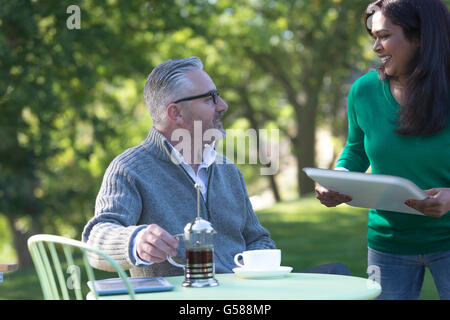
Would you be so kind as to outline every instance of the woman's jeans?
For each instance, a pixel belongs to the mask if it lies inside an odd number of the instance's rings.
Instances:
[[[432,275],[440,297],[441,299],[450,300],[450,250],[436,253],[421,255],[400,255],[381,252],[368,248],[368,272],[369,278],[378,282],[382,288],[382,293],[376,299],[394,299],[407,300],[420,299],[426,266],[428,267]]]

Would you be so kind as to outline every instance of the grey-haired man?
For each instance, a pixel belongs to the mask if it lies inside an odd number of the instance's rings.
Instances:
[[[195,218],[197,205],[195,183],[201,186],[202,199],[201,204],[202,216],[213,224],[216,230],[214,257],[216,273],[228,273],[235,267],[233,259],[234,255],[245,250],[275,248],[267,230],[261,226],[251,206],[242,175],[236,166],[225,159],[208,146],[211,142],[219,139],[223,129],[220,119],[229,107],[218,93],[214,83],[204,70],[200,59],[193,57],[185,59],[167,61],[156,67],[149,76],[144,89],[144,96],[154,124],[147,137],[140,145],[127,150],[112,161],[106,172],[96,202],[95,216],[85,226],[83,240],[109,254],[125,269],[130,269],[132,276],[164,276],[181,274],[183,270],[172,266],[166,261],[167,255],[174,256],[179,243],[172,235],[183,232],[184,226]],[[90,259],[96,268],[110,270],[106,261]],[[184,259],[183,252],[178,252],[179,258]],[[174,148],[181,144],[183,148]]]

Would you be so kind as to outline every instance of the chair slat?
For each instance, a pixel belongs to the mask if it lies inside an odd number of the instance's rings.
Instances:
[[[60,298],[57,288],[56,283],[48,257],[47,252],[45,248],[44,243],[40,242],[38,246],[42,259],[45,272],[47,279],[48,284],[49,282],[50,288],[51,298],[49,299],[55,300],[59,300]]]
[[[68,300],[70,299],[66,284],[66,280],[64,276],[59,258],[54,244],[55,243],[49,242],[48,245],[51,255],[53,263],[54,268],[58,277],[59,285],[64,300]]]
[[[84,264],[86,269],[89,281],[91,281],[93,290],[93,292],[95,299],[98,299],[98,293],[94,284],[95,283],[95,279],[94,272],[88,260],[86,250],[82,249],[83,257]]]
[[[33,236],[28,239],[28,247],[35,266],[36,271],[40,281],[43,294],[45,300],[56,299],[60,299],[57,283],[59,286],[63,299],[70,299],[70,293],[67,289],[74,289],[76,299],[81,300],[83,296],[81,288],[81,274],[79,266],[75,265],[71,248],[77,248],[81,251],[83,262],[89,281],[95,282],[94,270],[89,262],[88,253],[93,253],[98,255],[107,261],[112,265],[124,282],[128,290],[130,299],[135,299],[135,294],[127,275],[120,265],[108,255],[100,250],[90,246],[83,242],[58,236],[41,234]],[[69,286],[69,282],[65,279],[62,261],[58,254],[58,250],[55,244],[60,244],[62,246],[66,262],[68,266],[67,272],[70,273],[71,286]],[[98,292],[93,288],[92,293],[95,298],[98,298]],[[47,244],[51,259],[51,264],[45,244]],[[53,267],[58,281],[55,278],[52,267]]]
[[[80,270],[79,269],[75,264],[73,259],[69,245],[63,244],[63,247],[66,258],[67,264],[68,262],[68,267],[67,271],[71,274],[72,286],[77,300],[81,300],[83,299],[81,289],[81,285],[80,280],[81,276],[81,272],[76,272]]]
[[[43,295],[45,300],[50,300],[51,298],[51,291],[44,265],[43,266],[42,258],[39,251],[37,242],[32,242],[34,243],[29,243],[29,250],[32,258],[34,262],[35,268],[40,282]]]

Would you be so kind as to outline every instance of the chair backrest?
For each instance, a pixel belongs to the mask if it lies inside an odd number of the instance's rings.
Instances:
[[[127,288],[130,299],[135,299],[134,291],[126,273],[112,258],[102,251],[90,246],[83,242],[55,235],[40,234],[32,236],[28,239],[28,247],[38,275],[45,300],[71,300],[73,295],[76,300],[83,300],[84,296],[81,289],[81,270],[79,266],[75,264],[73,253],[81,254],[82,262],[85,268],[88,280],[94,283],[95,280],[94,271],[88,260],[88,254],[95,254],[101,256],[112,265],[124,282]],[[63,272],[63,265],[65,265],[65,270],[71,275],[66,279]],[[94,287],[92,291],[93,296],[97,299],[98,293]],[[65,259],[60,259],[63,255]],[[86,285],[86,280],[82,283]],[[73,290],[72,294],[68,291]]]

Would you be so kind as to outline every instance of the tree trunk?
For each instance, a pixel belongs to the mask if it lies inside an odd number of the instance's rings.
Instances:
[[[8,216],[8,219],[13,237],[13,241],[14,247],[16,251],[18,259],[18,263],[20,267],[31,265],[32,263],[31,257],[28,250],[27,241],[30,236],[34,234],[42,233],[42,229],[37,219],[32,217],[31,224],[31,231],[25,231],[18,228],[16,224],[17,219]]]
[[[298,172],[297,176],[298,186],[298,191],[299,197],[301,197],[305,195],[310,194],[315,192],[315,185],[314,181],[309,178],[302,170],[303,168],[308,167],[315,167],[314,163],[314,159],[309,159],[312,157],[307,157],[308,159],[307,160],[305,156],[297,156],[297,168]]]
[[[275,175],[268,175],[269,183],[270,181],[270,186],[276,202],[280,202],[281,201],[281,197],[278,190],[279,190],[277,183],[275,179]],[[270,168],[270,163],[269,166]]]
[[[298,190],[299,198],[307,194],[314,193],[315,187],[315,183],[301,170],[306,167],[315,167],[315,155],[316,121],[316,117],[318,101],[318,94],[315,93],[319,90],[310,88],[307,101],[301,111],[302,112],[297,112],[298,131],[296,139],[297,145],[294,152],[297,162],[297,174]]]
[[[249,99],[249,96],[245,86],[238,88],[240,93],[244,108],[244,114],[249,121],[252,128],[256,130],[260,127],[259,122],[254,118],[255,111]],[[280,202],[281,198],[278,186],[275,179],[276,174],[272,175],[267,175],[269,182],[270,187],[276,202]],[[258,133],[257,138],[256,144],[257,148],[257,154],[260,155],[260,138]],[[272,163],[269,163],[266,167],[270,168]],[[265,152],[265,150],[262,151]]]

